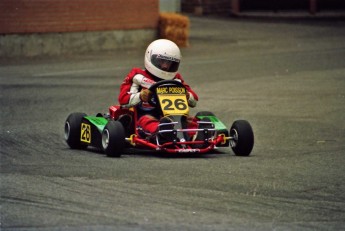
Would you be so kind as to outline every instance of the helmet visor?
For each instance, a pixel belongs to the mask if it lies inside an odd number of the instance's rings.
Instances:
[[[180,60],[173,57],[161,55],[159,53],[158,55],[154,54],[152,55],[151,56],[151,63],[156,67],[161,70],[168,72],[175,72],[178,70],[180,62]]]

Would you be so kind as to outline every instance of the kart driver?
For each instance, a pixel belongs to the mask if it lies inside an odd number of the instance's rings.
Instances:
[[[175,80],[180,82],[185,86],[187,91],[186,96],[190,107],[195,107],[198,100],[197,94],[187,85],[182,77],[178,72],[181,58],[181,53],[179,47],[172,41],[164,39],[161,39],[154,41],[147,47],[144,59],[145,69],[137,68],[133,68],[125,78],[120,88],[120,93],[118,98],[120,105],[127,107],[135,106],[137,110],[138,118],[137,126],[139,130],[139,134],[145,137],[156,132],[158,128],[159,123],[168,123],[173,121],[168,117],[161,118],[157,111],[147,102],[150,100],[152,93],[148,88],[156,82],[163,80]],[[187,118],[189,128],[197,128],[197,123],[191,118]]]

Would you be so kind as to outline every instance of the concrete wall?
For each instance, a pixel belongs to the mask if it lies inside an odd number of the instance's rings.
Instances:
[[[106,51],[126,48],[143,47],[147,45],[157,37],[157,33],[156,29],[138,29],[134,30],[121,30],[99,31],[78,32],[56,33],[13,34],[3,35],[0,36],[0,57],[30,56],[55,55],[72,54],[78,54],[96,51]]]
[[[106,50],[134,47],[144,45],[156,38],[159,15],[159,0],[0,0],[0,56],[22,56],[51,55],[69,53],[79,53],[91,51]]]
[[[177,13],[181,12],[181,0],[160,0],[160,12],[170,12]]]

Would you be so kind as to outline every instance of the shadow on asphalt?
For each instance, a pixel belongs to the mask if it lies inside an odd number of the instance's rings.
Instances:
[[[189,159],[208,158],[206,159],[212,158],[216,158],[220,156],[228,155],[235,156],[233,153],[229,153],[224,150],[214,150],[211,152],[202,154],[198,153],[167,153],[162,151],[158,151],[146,149],[132,148],[128,148],[124,150],[124,152],[120,158],[124,156],[135,156],[160,158],[167,159],[171,158],[172,159]],[[116,159],[116,157],[110,157],[106,156],[102,150],[98,148],[94,147],[87,147],[89,148],[82,150],[78,150],[81,152],[86,152],[104,156],[104,157],[108,158],[112,158]]]

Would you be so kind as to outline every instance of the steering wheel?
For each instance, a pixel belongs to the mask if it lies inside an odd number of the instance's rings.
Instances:
[[[151,106],[156,107],[158,104],[158,100],[157,96],[156,91],[157,88],[163,85],[173,85],[185,88],[185,87],[181,82],[174,80],[163,80],[158,82],[157,82],[152,85],[149,88],[149,89],[152,93],[152,97],[148,102]]]

